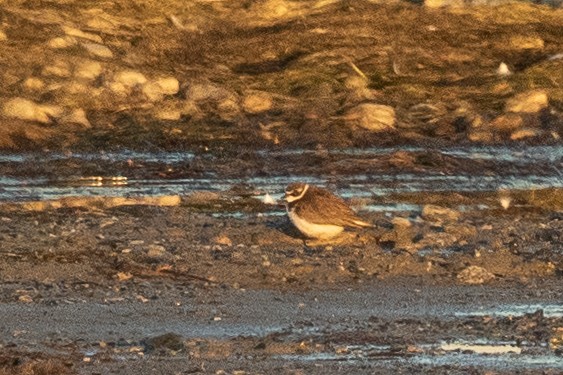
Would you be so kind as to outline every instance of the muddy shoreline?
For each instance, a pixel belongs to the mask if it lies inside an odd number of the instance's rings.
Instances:
[[[156,365],[164,374],[188,370],[193,373],[276,371],[282,373],[386,373],[394,371],[450,374],[492,370],[498,373],[558,373],[561,355],[563,253],[560,244],[563,231],[560,211],[526,205],[501,209],[456,211],[456,205],[429,212],[432,195],[427,195],[426,209],[416,212],[362,212],[362,216],[378,225],[374,231],[350,232],[338,243],[322,244],[302,240],[289,224],[281,207],[235,203],[232,209],[247,207],[242,216],[215,215],[229,209],[229,200],[194,201],[186,199],[176,206],[71,207],[41,211],[1,210],[2,229],[0,313],[2,317],[2,365],[10,375],[25,365],[57,365],[73,373],[131,374]],[[484,350],[502,350],[496,354],[480,354]],[[482,195],[465,199],[482,200]]]

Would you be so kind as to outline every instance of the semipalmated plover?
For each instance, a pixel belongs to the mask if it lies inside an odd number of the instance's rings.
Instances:
[[[325,240],[335,237],[343,231],[345,227],[353,227],[357,228],[372,227],[372,225],[357,217],[354,211],[340,198],[336,196],[326,189],[303,183],[293,183],[286,188],[285,193],[286,208],[290,219],[297,229],[307,237],[316,239]]]

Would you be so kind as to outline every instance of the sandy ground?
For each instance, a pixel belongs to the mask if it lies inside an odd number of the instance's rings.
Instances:
[[[0,360],[8,374],[23,371],[19,363],[58,364],[71,372],[131,374],[153,368],[155,373],[270,373],[389,373],[459,373],[492,371],[496,373],[559,373],[561,369],[562,283],[561,213],[539,208],[439,212],[436,217],[424,213],[407,228],[400,225],[414,213],[396,213],[392,219],[383,213],[363,213],[366,218],[378,224],[376,230],[348,233],[339,243],[321,244],[304,241],[292,228],[280,208],[249,208],[243,216],[213,215],[205,206],[187,199],[178,207],[129,206],[100,210],[79,208],[29,212],[3,209],[2,218],[0,321],[2,355]],[[491,354],[478,353],[486,345],[519,353]],[[450,349],[447,345],[478,345],[480,347]]]

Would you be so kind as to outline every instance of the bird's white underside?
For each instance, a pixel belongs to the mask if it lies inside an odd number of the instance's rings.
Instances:
[[[299,231],[309,238],[324,239],[328,239],[336,236],[341,233],[344,229],[344,227],[335,225],[327,224],[317,224],[309,222],[303,219],[298,216],[292,211],[288,209],[288,215],[293,224],[297,227]]]

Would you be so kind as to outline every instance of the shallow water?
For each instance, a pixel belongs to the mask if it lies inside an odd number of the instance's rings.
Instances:
[[[359,363],[381,366],[395,366],[399,363],[404,364],[416,364],[430,366],[465,366],[470,363],[481,368],[488,368],[512,370],[552,368],[550,369],[563,369],[563,362],[558,356],[546,349],[537,354],[526,353],[526,346],[517,346],[515,342],[500,342],[484,339],[479,339],[472,341],[458,341],[416,345],[417,351],[413,353],[393,351],[392,347],[388,345],[374,345],[370,344],[358,345],[350,345],[340,349],[341,353],[329,352],[320,352],[304,354],[298,354],[280,355],[279,358],[288,361],[311,361],[315,362],[332,361],[337,361],[342,364],[355,365]]]
[[[128,172],[127,163],[141,164],[146,163],[163,167],[170,165],[184,165],[196,156],[189,152],[158,152],[154,153],[126,151],[117,153],[37,154],[20,154],[0,155],[0,166],[10,164],[11,169],[24,170],[33,164],[36,172],[32,175],[24,177],[9,175],[0,175],[0,201],[48,200],[71,196],[132,196],[185,195],[199,191],[226,192],[241,184],[251,186],[257,198],[263,199],[266,193],[278,200],[286,185],[296,181],[304,181],[333,188],[342,196],[347,198],[356,197],[367,198],[387,195],[393,193],[455,191],[465,192],[494,191],[502,189],[537,189],[563,186],[563,146],[534,146],[525,148],[493,147],[477,147],[437,149],[407,148],[383,148],[330,150],[332,158],[349,157],[369,158],[392,154],[398,151],[417,152],[432,152],[463,159],[469,163],[481,160],[505,162],[512,168],[524,172],[505,175],[492,175],[488,172],[471,174],[450,172],[446,174],[438,172],[419,174],[407,173],[368,175],[364,173],[345,175],[299,174],[287,175],[287,171],[280,171],[280,175],[269,175],[265,177],[245,176],[238,178],[227,178],[216,176],[211,172],[204,177],[184,178],[165,178],[153,177],[127,178],[122,175]],[[113,163],[119,173],[93,176],[58,177],[52,175],[61,161],[71,162],[75,165]],[[279,151],[256,151],[257,157],[284,157],[314,154],[319,151],[298,149]],[[528,168],[537,164],[545,165],[538,171]],[[41,173],[42,168],[51,171],[49,177]],[[215,156],[210,153],[204,156],[213,162]]]

